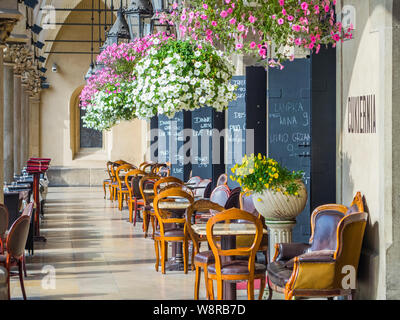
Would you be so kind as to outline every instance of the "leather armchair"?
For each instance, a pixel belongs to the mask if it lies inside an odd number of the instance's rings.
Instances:
[[[363,237],[368,215],[364,211],[361,195],[358,192],[349,208],[342,205],[331,204],[321,206],[315,209],[311,217],[311,228],[312,232],[309,243],[280,243],[275,245],[275,254],[273,260],[267,267],[268,274],[267,278],[269,289],[269,299],[271,299],[273,291],[284,293],[286,299],[290,299],[294,296],[313,297],[322,297],[347,296],[351,299],[354,292],[342,284],[343,278],[347,275],[343,272],[345,266],[352,266],[356,274],[357,271]]]

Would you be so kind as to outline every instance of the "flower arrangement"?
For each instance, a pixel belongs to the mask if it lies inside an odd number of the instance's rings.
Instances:
[[[158,49],[161,46],[169,39],[175,36],[168,36],[164,33],[156,33],[137,40],[130,43],[115,44],[107,47],[97,58],[97,63],[105,66],[96,72],[93,76],[89,78],[86,85],[83,89],[80,96],[81,101],[80,106],[86,110],[86,114],[83,118],[84,126],[98,130],[107,130],[118,123],[123,120],[133,120],[136,116],[136,110],[132,98],[128,93],[135,80],[133,73],[134,68],[140,59],[147,55],[150,48]]]
[[[275,160],[258,154],[257,157],[252,153],[250,157],[244,156],[241,164],[236,164],[231,170],[233,174],[229,177],[234,181],[238,182],[243,189],[247,192],[251,191],[259,193],[266,189],[268,189],[288,195],[299,196],[298,192],[300,187],[299,180],[301,181],[303,176],[303,171],[291,171],[284,167]]]
[[[283,68],[282,62],[288,59],[294,59],[293,48],[298,47],[305,48],[317,53],[320,51],[322,45],[331,45],[335,47],[337,42],[352,38],[352,26],[345,30],[340,22],[335,20],[334,6],[336,5],[336,0],[256,0],[249,1],[243,0],[184,0],[179,7],[175,2],[172,12],[160,14],[161,21],[178,25],[178,29],[182,37],[187,37],[197,40],[203,39],[211,43],[221,43],[229,53],[236,52],[240,54],[248,54],[258,58],[270,66]],[[274,55],[270,54],[272,45],[276,48]]]
[[[194,110],[203,106],[210,106],[221,112],[227,108],[229,101],[236,99],[235,91],[237,87],[230,82],[234,72],[233,65],[222,51],[217,50],[209,43],[186,41],[171,39],[157,49],[151,48],[146,56],[137,63],[134,74],[137,80],[132,84],[131,90],[128,94],[136,107],[136,114],[138,118],[146,119],[159,114],[164,114],[172,118],[176,112],[184,110]]]

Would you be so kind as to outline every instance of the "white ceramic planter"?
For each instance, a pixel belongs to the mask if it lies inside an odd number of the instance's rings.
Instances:
[[[266,220],[288,221],[293,220],[303,211],[306,205],[307,199],[307,191],[305,186],[303,182],[299,182],[300,186],[299,191],[298,189],[299,196],[285,195],[281,192],[275,192],[271,190],[265,190],[261,193],[253,193],[253,200],[255,207],[259,213],[263,215]]]

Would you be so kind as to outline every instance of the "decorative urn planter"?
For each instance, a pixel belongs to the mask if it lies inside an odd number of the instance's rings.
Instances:
[[[303,182],[299,181],[300,186],[298,192],[299,196],[289,195],[285,195],[281,192],[277,192],[272,190],[267,189],[260,193],[254,193],[253,198],[254,205],[258,212],[268,221],[295,221],[296,217],[303,211],[306,205],[307,199],[307,191],[305,186]]]

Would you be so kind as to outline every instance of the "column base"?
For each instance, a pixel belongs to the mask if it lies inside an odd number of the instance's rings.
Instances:
[[[269,241],[269,261],[272,261],[275,251],[275,243],[292,243],[292,230],[296,224],[296,220],[281,221],[273,220],[265,220],[265,223],[268,229]]]

